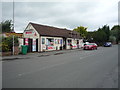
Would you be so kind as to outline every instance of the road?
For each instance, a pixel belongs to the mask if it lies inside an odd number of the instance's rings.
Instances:
[[[36,55],[33,54],[33,56],[29,58],[10,61],[3,61],[2,66],[3,64],[3,88],[117,88],[118,86],[118,46],[116,45],[111,46],[113,47],[99,47],[98,50],[92,50],[94,51],[89,50],[85,50],[79,51],[81,50],[72,51],[68,53],[61,53],[54,55],[40,57],[38,54]]]

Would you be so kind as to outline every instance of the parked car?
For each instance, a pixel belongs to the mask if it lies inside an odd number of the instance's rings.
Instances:
[[[98,47],[96,43],[87,43],[89,44],[85,44],[83,49],[86,50],[92,50],[96,49],[97,51],[97,47]]]
[[[112,45],[112,43],[110,42],[105,42],[104,45],[104,47],[111,47]]]
[[[89,43],[90,42],[84,42],[86,43],[82,43],[82,47],[83,49],[85,45]]]
[[[84,48],[85,43],[82,43],[81,49],[82,48]]]

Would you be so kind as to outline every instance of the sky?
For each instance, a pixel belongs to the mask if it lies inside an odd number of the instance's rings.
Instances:
[[[47,0],[26,0],[23,2],[15,0],[14,1],[14,18],[15,32],[20,33],[22,33],[25,29],[29,22],[37,23],[39,24],[57,27],[60,28],[65,28],[71,30],[79,26],[83,26],[88,28],[87,31],[94,31],[106,24],[110,26],[111,29],[113,26],[118,24],[118,4],[119,0],[71,0],[73,1],[69,0],[51,0],[53,1]],[[3,0],[2,3],[2,21],[9,20],[13,20],[13,4],[11,0],[9,1],[10,0],[5,1]]]

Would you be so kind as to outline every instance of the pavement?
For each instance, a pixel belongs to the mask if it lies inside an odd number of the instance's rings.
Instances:
[[[7,60],[13,60],[24,59],[28,59],[32,57],[38,57],[36,56],[42,57],[47,56],[60,54],[69,53],[77,51],[80,51],[84,49],[80,48],[78,49],[74,49],[70,50],[72,49],[64,50],[53,51],[39,52],[28,53],[25,55],[20,54],[18,55],[6,56],[0,57],[3,59],[0,59],[4,61]]]
[[[6,60],[3,62],[2,63],[3,70],[2,87],[5,88],[117,88],[118,86],[118,46],[116,45],[111,46],[113,47],[99,47],[98,50],[82,50],[80,51],[79,49],[71,51],[68,50],[69,52],[62,54],[63,51],[57,52],[57,55],[56,52],[46,52],[45,54],[49,53],[50,54],[51,53],[51,55],[46,56],[42,56],[37,53],[35,54],[31,53],[27,55],[23,55],[21,56],[25,56],[30,58],[15,60]]]

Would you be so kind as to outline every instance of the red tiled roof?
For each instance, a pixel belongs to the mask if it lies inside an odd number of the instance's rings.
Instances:
[[[41,36],[49,36],[60,37],[71,38],[69,37],[76,38],[81,38],[80,35],[80,34],[75,31],[73,31],[65,29],[58,28],[49,26],[42,25],[33,23],[30,22],[30,23],[36,30]]]

